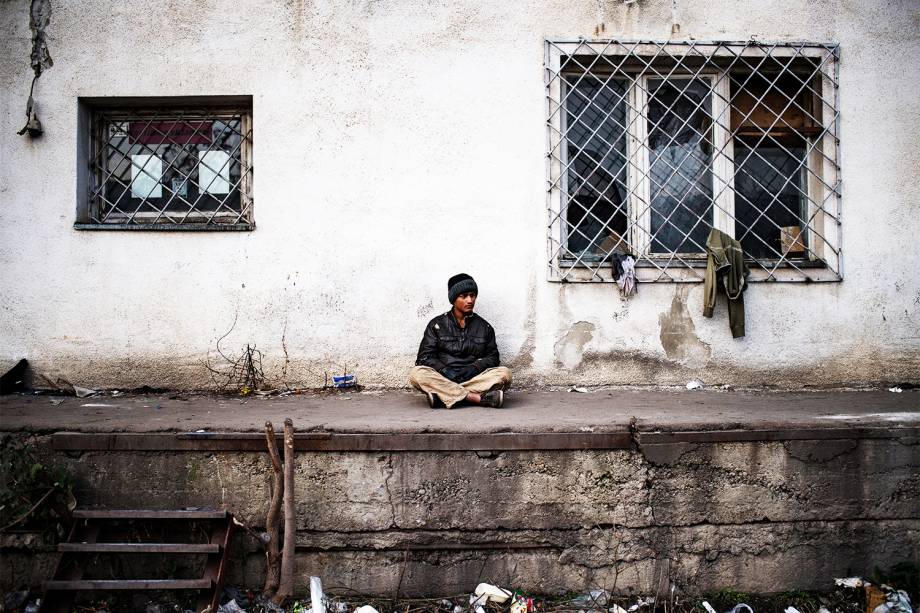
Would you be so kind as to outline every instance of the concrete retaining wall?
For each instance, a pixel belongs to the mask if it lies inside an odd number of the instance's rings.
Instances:
[[[920,440],[910,437],[882,439],[648,445],[641,449],[606,451],[303,453],[297,454],[298,584],[303,591],[308,574],[320,574],[329,586],[345,586],[363,593],[392,594],[400,580],[402,594],[418,595],[463,593],[483,578],[548,594],[597,586],[650,592],[669,582],[690,593],[725,588],[753,591],[829,588],[833,577],[917,558],[920,551]],[[262,527],[270,493],[270,466],[262,453],[70,452],[77,457],[59,456],[78,474],[80,506],[175,508],[190,506],[224,506],[250,527]],[[239,539],[229,581],[256,587],[261,585],[264,559],[249,536]],[[4,586],[39,579],[39,569],[8,548],[2,578]]]

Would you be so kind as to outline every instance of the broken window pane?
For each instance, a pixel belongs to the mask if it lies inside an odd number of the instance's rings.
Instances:
[[[707,79],[650,79],[647,121],[651,187],[651,219],[652,253],[704,253],[705,242],[712,225],[712,148],[711,87]]]
[[[578,257],[587,260],[604,258],[613,251],[627,251],[625,241],[627,229],[626,196],[626,173],[627,169],[626,146],[626,96],[628,92],[626,81],[587,74],[567,77],[569,92],[566,103],[566,119],[568,143],[567,205],[568,251]]]

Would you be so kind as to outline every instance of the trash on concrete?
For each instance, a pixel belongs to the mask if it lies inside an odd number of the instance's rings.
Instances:
[[[369,605],[364,605],[355,609],[355,613],[380,613],[373,606]]]
[[[822,606],[818,609],[817,613],[831,613],[830,610],[823,606]]]
[[[881,587],[885,594],[885,602],[879,605],[873,609],[872,613],[913,613],[910,599],[907,593],[903,590],[896,590],[886,585],[882,585]]]
[[[99,391],[75,385],[73,385],[73,390],[76,396],[80,398],[85,398],[97,394]]]
[[[310,576],[310,591],[312,610],[313,613],[326,613],[326,609],[324,601],[324,596],[320,577],[314,576]]]
[[[754,613],[753,609],[748,605],[744,603],[738,603],[732,608],[730,613]],[[786,613],[790,613],[787,609]]]
[[[480,583],[475,590],[475,595],[478,597],[486,597],[486,602],[493,602],[498,604],[502,604],[508,601],[512,595],[511,591],[486,583]]]
[[[802,612],[792,606],[788,606],[784,611],[784,613],[800,613]]]
[[[327,601],[327,609],[334,613],[348,613],[350,607],[347,603],[339,601]]]
[[[702,605],[705,610],[709,613],[717,613],[716,611],[708,601],[702,601]]]
[[[567,392],[585,393],[589,393],[589,391],[587,388],[578,386],[574,386],[567,390],[569,391]]]
[[[633,613],[638,610],[645,607],[650,606],[654,606],[656,599],[655,597],[640,597],[635,604],[631,606],[627,609],[628,613]]]
[[[867,583],[865,580],[859,577],[851,577],[847,578],[835,578],[835,585],[843,587],[854,588],[864,587]]]
[[[510,609],[510,613],[528,613],[528,600],[521,591],[516,591],[514,595]]]
[[[902,393],[903,391],[904,390],[900,387],[895,386],[897,387],[892,387],[887,391],[894,393]]]
[[[614,604],[609,608],[607,609],[608,613],[627,613],[627,611],[620,606],[616,604]]]
[[[66,398],[51,398],[50,401],[52,405],[57,406],[63,403],[65,399]]]
[[[686,390],[692,390],[701,389],[705,386],[701,380],[693,379],[686,384]]]
[[[245,610],[238,605],[234,598],[225,604],[220,606],[217,613],[246,613]]]
[[[598,590],[592,590],[573,599],[572,604],[580,608],[593,609],[606,608],[610,599],[610,593],[606,590],[600,589]]]

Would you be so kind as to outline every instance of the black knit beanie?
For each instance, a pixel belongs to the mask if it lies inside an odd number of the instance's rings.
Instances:
[[[473,292],[478,294],[478,287],[474,279],[468,274],[461,273],[453,276],[448,280],[448,293],[449,301],[452,305],[459,295],[469,292]]]

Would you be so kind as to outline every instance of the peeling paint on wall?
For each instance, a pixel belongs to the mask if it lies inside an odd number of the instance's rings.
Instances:
[[[695,330],[695,325],[687,309],[686,297],[690,287],[683,285],[677,285],[669,310],[662,313],[659,317],[660,333],[659,337],[663,348],[668,358],[688,366],[695,367],[704,366],[711,356],[711,347],[699,339]]]
[[[574,323],[568,331],[555,345],[555,356],[557,366],[568,370],[572,370],[581,364],[584,354],[584,348],[591,340],[596,326],[592,323],[584,321]]]

